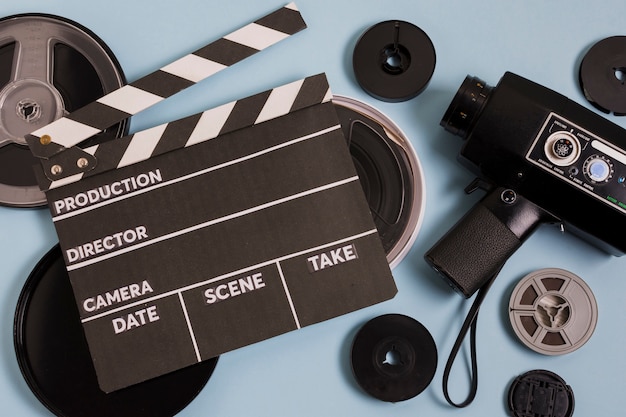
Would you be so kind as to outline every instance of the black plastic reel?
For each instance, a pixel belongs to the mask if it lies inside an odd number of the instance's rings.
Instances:
[[[353,373],[359,385],[370,395],[380,400],[390,402],[397,402],[407,400],[416,396],[426,389],[434,377],[437,364],[437,352],[435,343],[429,332],[422,324],[410,317],[398,314],[387,314],[375,318],[366,323],[359,331],[353,340],[351,360]]]
[[[353,52],[353,68],[358,83],[368,94],[382,101],[395,102],[405,101],[415,97],[425,89],[433,75],[436,63],[436,53],[432,42],[426,33],[418,27],[408,22],[399,20],[390,20],[376,24],[365,31],[357,42]]]
[[[214,358],[169,374],[107,394],[100,390],[88,347],[80,321],[78,310],[60,248],[57,244],[37,264],[26,281],[19,298],[14,319],[14,342],[19,367],[30,389],[45,407],[58,417],[170,417],[175,415],[190,403],[201,391],[214,371],[218,358]]]
[[[605,113],[612,113],[617,116],[626,116],[626,36],[612,36],[604,39],[593,45],[584,57],[581,63],[579,73],[579,82],[587,100],[598,109]]]

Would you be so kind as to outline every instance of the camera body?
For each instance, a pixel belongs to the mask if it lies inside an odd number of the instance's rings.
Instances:
[[[488,281],[540,223],[558,223],[571,232],[612,255],[619,256],[626,252],[626,240],[622,234],[626,229],[626,130],[556,92],[507,71],[495,88],[474,77],[467,76],[440,123],[446,130],[463,138],[465,142],[458,156],[460,162],[479,177],[489,193],[425,254],[426,261],[449,281],[452,286],[468,297]]]

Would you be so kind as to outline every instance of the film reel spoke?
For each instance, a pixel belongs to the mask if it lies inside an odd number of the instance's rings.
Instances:
[[[566,329],[564,329],[559,332],[560,337],[565,341],[565,346],[571,347],[573,346],[575,341],[579,337],[570,337],[570,332]],[[572,336],[576,336],[573,333]]]
[[[548,330],[542,327],[538,327],[531,339],[534,343],[541,343],[545,338],[548,333]]]
[[[29,31],[16,31],[11,34],[15,47],[11,64],[12,72],[10,81],[0,93],[0,101],[2,105],[2,125],[4,132],[1,145],[5,146],[11,143],[26,145],[23,136],[35,128],[43,115],[48,114],[58,117],[63,106],[60,94],[54,87],[50,78],[52,62],[51,46],[52,42],[51,35],[45,33],[45,28],[34,28]],[[51,108],[44,110],[48,103]]]
[[[52,46],[54,42],[53,36],[42,27],[31,32],[17,32],[14,40],[17,45],[17,53],[15,57],[13,80],[34,79],[40,81],[46,80],[49,85],[51,85],[50,77],[52,65]]]
[[[53,84],[52,79],[54,37],[50,30],[46,30],[46,26],[34,26],[31,31],[17,31],[14,39],[16,44],[16,52],[14,56],[12,81],[4,89],[2,97],[2,111],[7,113],[3,119],[11,122],[7,122],[8,133],[13,142],[22,145],[27,145],[24,136],[43,123],[48,123],[62,116],[64,107],[62,96]]]
[[[537,293],[538,294],[544,294],[548,292],[549,290],[546,286],[541,277],[537,277],[532,280],[533,285],[534,289]]]

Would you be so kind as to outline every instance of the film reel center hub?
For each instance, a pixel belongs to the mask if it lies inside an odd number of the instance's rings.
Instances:
[[[1,116],[0,132],[4,137],[13,138],[14,142],[23,145],[27,145],[23,137],[32,130],[32,125],[47,124],[63,115],[64,107],[62,96],[56,88],[52,85],[33,78],[29,78],[11,82],[0,91],[0,108]],[[45,106],[46,111],[42,111]]]
[[[357,42],[353,52],[353,69],[358,83],[368,94],[380,100],[392,102],[398,102],[408,100],[420,94],[427,86],[434,72],[436,61],[436,53],[432,42],[426,33],[418,27],[409,22],[398,20],[390,20],[376,24],[365,31]]]

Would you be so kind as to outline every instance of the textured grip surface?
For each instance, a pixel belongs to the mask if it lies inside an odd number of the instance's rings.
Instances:
[[[449,280],[450,285],[462,293],[465,297],[469,297],[483,285],[513,253],[523,243],[507,226],[486,207],[479,202],[425,254],[426,261],[442,275]]]

